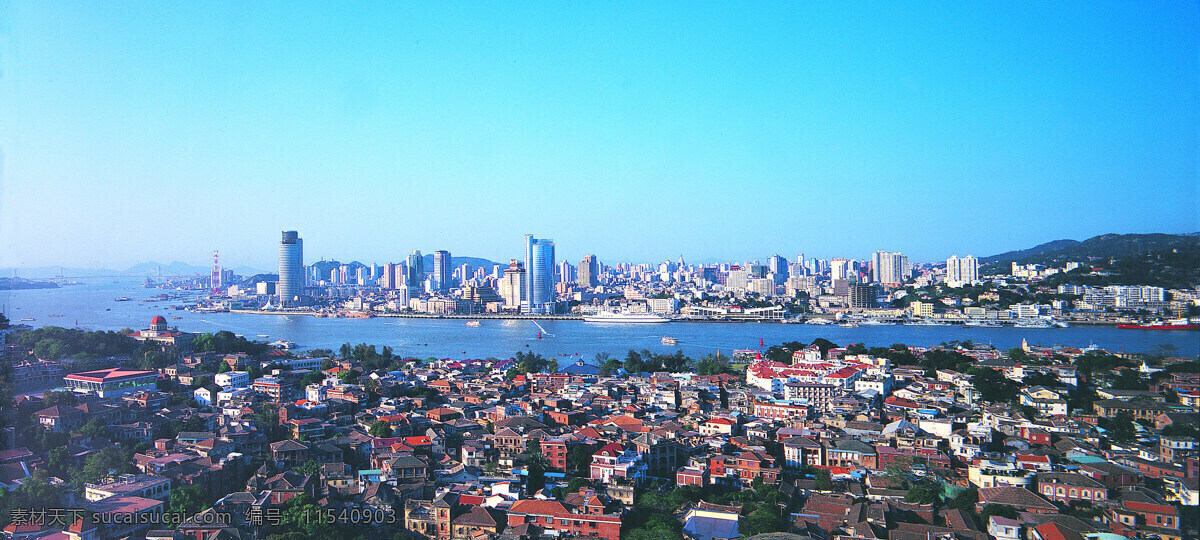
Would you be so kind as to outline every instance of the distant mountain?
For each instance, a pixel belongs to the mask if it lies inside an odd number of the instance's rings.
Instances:
[[[453,268],[457,268],[463,264],[467,264],[474,268],[483,268],[488,271],[497,263],[487,259],[473,257],[457,256],[452,254],[451,261]],[[426,272],[431,272],[433,267],[433,254],[425,254],[423,258],[424,268]]]
[[[1069,239],[1057,240],[1028,249],[1012,251],[988,257],[982,258],[981,263],[985,265],[1018,263],[1025,264],[1046,264],[1070,261],[1084,261],[1095,258],[1104,259],[1175,250],[1200,250],[1200,232],[1180,235],[1154,233],[1156,234],[1108,234],[1097,236],[1081,242]]]
[[[165,276],[183,276],[196,274],[205,275],[209,274],[210,268],[190,265],[186,263],[176,261],[165,265],[155,262],[148,262],[135,265],[122,272],[126,274],[145,275],[155,275],[160,273]]]

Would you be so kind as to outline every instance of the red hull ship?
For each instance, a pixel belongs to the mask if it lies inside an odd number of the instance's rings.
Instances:
[[[1159,330],[1200,330],[1200,324],[1192,323],[1186,319],[1178,319],[1180,320],[1160,321],[1144,324],[1125,324],[1117,325],[1117,328],[1126,329]]]

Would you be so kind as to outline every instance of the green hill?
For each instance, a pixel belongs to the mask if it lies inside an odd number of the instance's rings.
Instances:
[[[1029,249],[1012,251],[984,258],[980,262],[984,265],[1007,265],[1011,263],[1050,265],[1070,261],[1084,262],[1096,259],[1107,259],[1174,251],[1200,251],[1200,233],[1178,235],[1177,234],[1108,234],[1097,236],[1081,242],[1068,239],[1052,241]]]

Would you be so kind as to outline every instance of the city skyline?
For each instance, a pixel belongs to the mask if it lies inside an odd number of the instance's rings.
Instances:
[[[1198,166],[1200,7],[1179,1],[1152,5],[1026,6],[739,6],[698,8],[685,5],[477,6],[454,13],[431,6],[331,7],[123,5],[26,3],[8,6],[0,110],[7,122],[0,134],[0,267],[123,267],[147,261],[202,263],[215,248],[230,266],[273,267],[263,247],[282,229],[305,230],[310,259],[399,258],[415,245],[504,261],[521,252],[515,239],[532,230],[555,237],[562,261],[596,253],[602,260],[751,259],[800,250],[821,257],[864,257],[880,249],[902,251],[914,261],[934,261],[969,252],[982,257],[1062,238],[1083,239],[1103,233],[1190,233],[1200,229]]]

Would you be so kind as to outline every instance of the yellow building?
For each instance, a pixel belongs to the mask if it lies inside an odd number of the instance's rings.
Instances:
[[[933,313],[933,303],[917,301],[913,301],[909,306],[911,312],[913,316],[924,317],[932,317]]]

